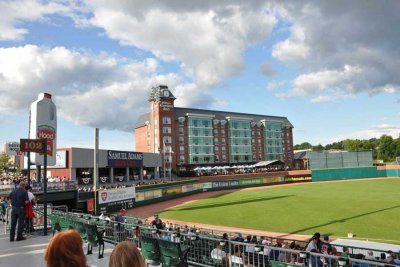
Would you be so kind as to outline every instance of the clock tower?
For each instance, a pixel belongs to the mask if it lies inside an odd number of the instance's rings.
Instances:
[[[175,125],[174,102],[175,98],[172,93],[168,88],[168,86],[162,85],[151,88],[151,91],[149,100],[150,106],[150,119],[148,127],[148,135],[150,138],[150,152],[157,153],[162,153],[163,166],[164,176],[168,176],[172,168],[176,167],[176,161],[173,157],[173,152],[175,149],[176,140],[175,139]]]

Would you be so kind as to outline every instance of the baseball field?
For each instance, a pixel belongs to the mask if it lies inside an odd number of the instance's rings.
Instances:
[[[296,184],[287,186],[269,187],[260,189],[242,190],[222,194],[205,199],[198,200],[192,203],[169,209],[161,213],[162,218],[189,222],[251,229],[294,234],[311,234],[319,232],[337,237],[346,237],[348,233],[353,233],[356,238],[400,244],[400,179],[371,179],[367,180],[354,180],[342,182],[331,182]]]

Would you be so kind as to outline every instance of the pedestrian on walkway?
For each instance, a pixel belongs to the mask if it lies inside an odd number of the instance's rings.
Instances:
[[[18,223],[17,236],[17,241],[25,240],[26,239],[22,234],[25,218],[25,204],[29,203],[29,199],[27,191],[25,189],[27,184],[22,181],[16,189],[11,193],[9,197],[11,205],[12,205],[11,220],[10,241],[14,241],[15,235],[15,231]]]

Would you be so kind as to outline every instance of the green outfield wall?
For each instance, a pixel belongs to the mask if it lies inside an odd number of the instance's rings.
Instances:
[[[325,181],[338,180],[355,179],[365,178],[388,177],[400,177],[400,169],[386,169],[378,170],[377,167],[360,167],[356,168],[347,168],[331,169],[327,169],[311,170],[312,181]]]
[[[145,186],[136,188],[136,201],[135,206],[140,206],[159,202],[185,196],[202,192],[251,187],[255,187],[260,186],[277,184],[286,182],[285,176],[275,176],[273,177],[258,177],[234,179],[227,179],[220,181],[208,181],[204,182],[194,181],[187,181],[179,183],[164,184],[160,184],[156,186]],[[308,177],[297,177],[299,183],[301,180],[302,182],[309,181]]]

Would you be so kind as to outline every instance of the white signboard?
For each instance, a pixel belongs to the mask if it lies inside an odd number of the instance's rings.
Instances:
[[[125,200],[129,199],[136,198],[135,191],[135,187],[130,187],[128,188],[115,189],[111,190],[103,191],[99,192],[99,196],[98,203],[101,204]]]
[[[48,166],[48,168],[66,168],[67,166],[67,154],[65,150],[60,150],[56,152],[56,164],[53,166]],[[24,157],[24,169],[27,169],[27,157]],[[31,169],[37,168],[36,167],[35,165],[31,165]]]
[[[20,144],[16,142],[7,142],[5,145],[5,153],[9,156],[15,156],[20,155],[19,150],[20,152]]]

